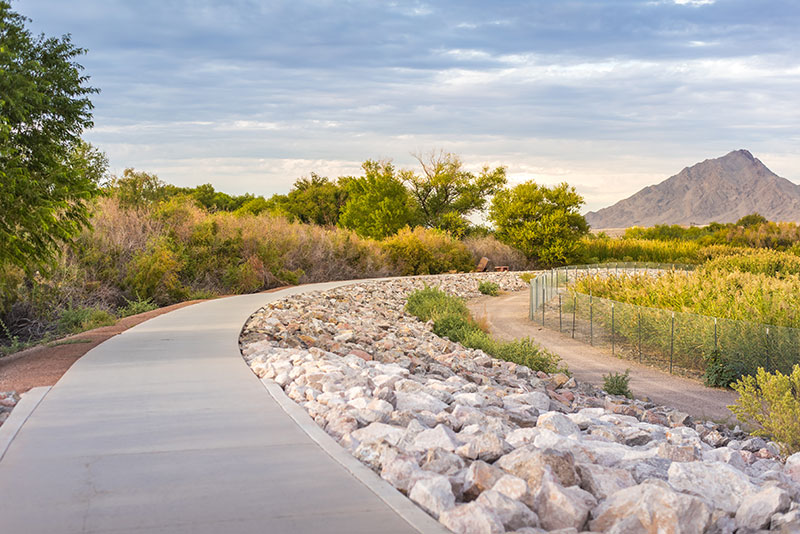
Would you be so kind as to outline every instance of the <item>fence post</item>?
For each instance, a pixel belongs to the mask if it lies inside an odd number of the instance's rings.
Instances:
[[[593,345],[593,300],[591,292],[590,293],[590,302],[589,300],[590,308],[590,345]]]
[[[560,293],[558,294],[559,308],[559,333],[563,332],[562,331],[562,297]]]
[[[717,319],[715,316],[714,321],[714,352],[716,353],[718,350],[718,334]]]
[[[571,336],[573,340],[575,336],[576,317],[577,301],[577,295],[575,295],[574,298],[573,306],[572,325],[572,332]]]
[[[638,345],[639,363],[642,363],[642,359],[641,338],[641,311],[639,311],[638,314]]]
[[[546,284],[543,284],[542,289],[543,294],[542,297],[543,298],[542,303],[542,324],[544,327],[545,323],[545,319],[546,297]]]
[[[612,356],[616,355],[615,354],[615,309],[613,301],[611,307],[611,332],[612,352]]]
[[[674,346],[675,314],[673,311],[671,319],[671,331],[670,354],[669,371],[671,375],[673,372],[673,364]]]

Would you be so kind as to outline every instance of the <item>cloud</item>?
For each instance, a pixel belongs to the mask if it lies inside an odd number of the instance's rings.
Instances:
[[[163,1],[87,0],[76,3],[30,0],[13,6],[34,19],[34,29],[52,35],[71,32],[75,43],[90,50],[80,61],[101,93],[94,98],[96,127],[86,137],[108,152],[116,169],[130,166],[159,172],[165,180],[183,184],[211,182],[234,192],[275,192],[288,189],[293,180],[312,171],[328,175],[355,172],[363,159],[387,157],[411,166],[410,152],[440,147],[460,153],[470,166],[488,161],[507,164],[511,177],[575,182],[593,205],[611,201],[679,171],[683,166],[739,148],[775,156],[787,178],[800,180],[798,125],[800,110],[796,89],[800,80],[800,45],[795,37],[800,10],[791,0],[775,0],[767,11],[748,0],[694,0],[524,1],[504,3],[316,1],[188,0]]]

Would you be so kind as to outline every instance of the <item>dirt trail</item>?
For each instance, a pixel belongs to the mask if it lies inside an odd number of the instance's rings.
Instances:
[[[603,386],[603,374],[630,370],[630,388],[636,397],[649,397],[653,402],[676,408],[693,416],[723,422],[735,422],[735,418],[727,408],[737,397],[736,393],[726,390],[706,387],[696,381],[672,375],[636,362],[613,357],[609,353],[572,339],[555,331],[543,328],[528,320],[528,290],[493,297],[482,297],[471,300],[468,304],[473,316],[477,318],[484,317],[493,335],[506,340],[531,337],[543,347],[561,357],[577,380]]]

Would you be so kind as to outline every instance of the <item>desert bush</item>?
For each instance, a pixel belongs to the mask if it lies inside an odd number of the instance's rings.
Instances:
[[[489,281],[481,281],[478,286],[478,290],[483,294],[491,296],[497,296],[499,293],[499,284]]]
[[[113,325],[116,321],[116,317],[107,310],[97,308],[85,307],[80,307],[76,308],[69,308],[62,311],[58,320],[58,334],[72,334],[104,326]]]
[[[386,250],[395,271],[403,275],[424,274],[434,274],[452,271],[470,271],[472,267],[472,256],[464,244],[439,230],[417,227],[413,229],[405,227],[396,234],[382,241],[382,246]]]
[[[614,395],[621,395],[629,398],[633,398],[633,395],[629,388],[630,377],[628,369],[623,373],[618,373],[616,372],[603,375],[603,389],[608,393]]]
[[[800,451],[800,365],[794,365],[790,374],[786,375],[780,372],[770,373],[759,367],[756,376],[745,376],[734,384],[733,389],[740,395],[735,404],[729,407],[739,421],[753,429],[753,435],[766,437],[774,440],[781,445],[783,453],[787,455]]]
[[[522,252],[512,247],[501,242],[492,236],[467,237],[463,242],[472,255],[473,264],[477,264],[483,257],[489,258],[489,263],[488,268],[491,269],[495,266],[508,266],[510,270],[523,270],[528,268],[532,265],[525,257]]]
[[[728,388],[733,383],[741,379],[748,371],[744,362],[727,357],[719,350],[715,350],[705,356],[705,368],[703,378],[705,385],[711,387],[715,387]]]
[[[125,305],[118,308],[117,311],[117,316],[121,318],[143,313],[157,309],[159,307],[150,299],[144,299],[138,296],[132,300],[125,299]]]

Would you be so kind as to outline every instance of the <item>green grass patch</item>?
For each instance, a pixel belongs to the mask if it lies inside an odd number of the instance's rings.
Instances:
[[[131,300],[125,299],[126,302],[125,306],[118,308],[117,313],[118,317],[122,318],[143,313],[157,309],[159,307],[150,299],[144,299],[138,296],[135,300]]]
[[[498,296],[500,289],[498,284],[490,281],[481,281],[478,286],[478,290],[483,294],[491,296]]]
[[[58,321],[58,332],[61,334],[74,334],[100,327],[113,325],[116,321],[116,317],[108,311],[103,309],[88,307],[79,307],[75,308],[69,308],[62,311]]]
[[[67,345],[80,344],[91,343],[92,341],[91,339],[83,338],[75,338],[73,339],[66,339],[47,343],[47,347],[53,347]]]
[[[551,373],[567,371],[558,357],[542,349],[529,338],[506,342],[496,340],[483,331],[470,316],[469,312],[463,300],[448,294],[436,288],[427,287],[409,295],[406,307],[407,312],[424,321],[433,320],[433,332],[440,336],[462,344],[467,347],[481,350],[493,357],[528,367],[533,370]]]

